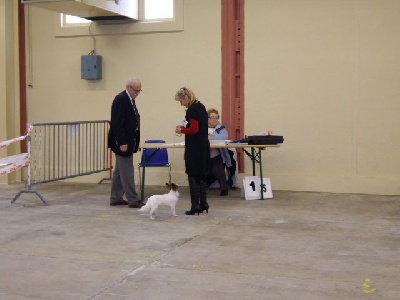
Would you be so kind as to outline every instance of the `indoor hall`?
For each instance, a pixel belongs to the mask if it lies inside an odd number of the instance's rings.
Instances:
[[[183,215],[190,202],[183,149],[168,149],[174,182],[180,185],[182,192],[177,218],[172,218],[162,209],[160,218],[153,221],[134,210],[123,207],[109,207],[110,183],[97,184],[109,173],[102,172],[34,186],[51,205],[47,206],[34,194],[22,194],[13,205],[12,200],[27,180],[27,167],[0,177],[1,230],[0,299],[134,299],[133,293],[143,299],[203,298],[340,299],[399,299],[399,232],[400,158],[399,154],[400,118],[399,52],[400,0],[172,0],[174,11],[163,20],[148,21],[145,10],[138,12],[137,21],[125,23],[117,22],[69,23],[67,16],[38,5],[20,5],[20,1],[0,0],[0,143],[23,136],[31,123],[82,122],[109,121],[112,101],[132,76],[138,76],[143,84],[136,104],[140,113],[141,142],[155,139],[178,144],[185,138],[174,133],[175,126],[182,122],[186,112],[174,98],[176,91],[186,86],[192,88],[205,107],[217,109],[232,140],[270,131],[285,138],[280,147],[262,152],[263,176],[271,179],[273,199],[247,202],[241,195],[241,189],[230,190],[227,198],[220,197],[218,190],[210,191],[210,212],[190,217]],[[165,171],[147,168],[146,173],[146,197],[161,192],[168,178]],[[82,74],[82,56],[101,60],[101,79],[97,71],[93,80]],[[27,152],[27,143],[22,141],[0,149],[0,160]],[[239,188],[244,177],[252,175],[252,163],[244,153],[239,152]],[[37,154],[30,157],[32,164],[40,161],[51,167],[43,158],[43,143]],[[72,125],[68,133],[72,136],[83,135]],[[145,9],[147,0],[137,0],[138,8]],[[140,152],[134,155],[135,172],[141,156]],[[97,0],[92,2],[129,3],[125,1]]]

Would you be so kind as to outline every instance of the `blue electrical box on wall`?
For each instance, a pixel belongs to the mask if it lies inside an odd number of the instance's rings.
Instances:
[[[97,80],[102,79],[102,57],[99,55],[83,55],[85,56],[81,56],[81,79],[93,80]]]

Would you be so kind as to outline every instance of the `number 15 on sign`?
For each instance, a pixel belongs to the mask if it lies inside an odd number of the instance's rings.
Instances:
[[[242,198],[244,196],[247,201],[248,200],[254,200],[261,199],[261,187],[263,190],[263,199],[272,198],[273,198],[270,178],[263,178],[262,187],[261,185],[261,181],[259,177],[255,176],[245,176],[243,180]],[[243,194],[244,191],[244,195]]]

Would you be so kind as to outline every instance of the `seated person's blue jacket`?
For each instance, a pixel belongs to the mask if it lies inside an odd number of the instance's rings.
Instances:
[[[225,127],[219,122],[215,128],[212,129],[215,129],[212,135],[212,140],[228,140],[228,133]],[[231,167],[232,164],[230,156],[228,152],[228,149],[224,148],[217,148],[212,151],[218,151],[221,156],[222,160],[226,167]],[[214,157],[219,155],[214,155],[216,154],[212,155]],[[212,148],[212,145],[209,146]]]

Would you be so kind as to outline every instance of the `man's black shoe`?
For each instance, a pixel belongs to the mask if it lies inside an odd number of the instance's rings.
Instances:
[[[224,189],[226,190],[221,190],[220,195],[221,196],[227,196],[229,192],[228,193],[228,189]]]
[[[121,200],[123,199],[119,200],[115,202],[111,202],[110,205],[111,206],[124,205],[128,205],[128,202],[125,200]]]
[[[138,202],[131,204],[129,204],[129,207],[132,208],[140,208],[145,205],[142,201],[138,201]]]

